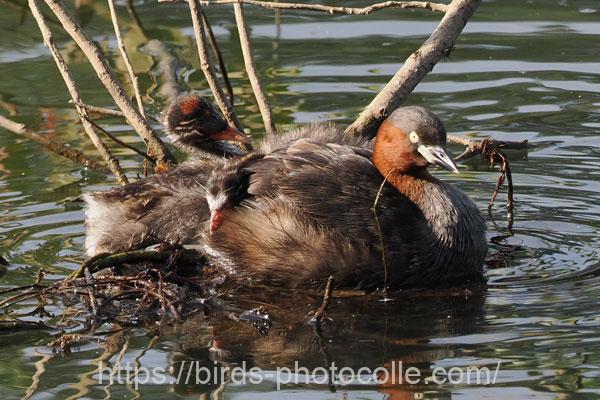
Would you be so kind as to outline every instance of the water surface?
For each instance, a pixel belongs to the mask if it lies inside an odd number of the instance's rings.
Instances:
[[[304,314],[317,301],[297,295],[272,308],[274,325],[268,336],[221,316],[195,318],[154,337],[145,330],[132,330],[121,335],[99,336],[64,357],[52,353],[47,332],[0,334],[0,390],[4,398],[103,398],[108,395],[118,398],[220,397],[242,399],[275,398],[349,398],[364,399],[451,398],[455,399],[504,398],[597,398],[600,393],[600,256],[600,4],[596,1],[535,0],[529,1],[485,1],[448,58],[439,64],[408,99],[409,104],[426,105],[441,116],[450,132],[513,140],[529,139],[533,146],[528,152],[510,152],[516,193],[516,216],[512,233],[507,228],[503,192],[488,219],[490,245],[487,290],[400,293],[393,302],[383,303],[372,298],[336,299],[329,310],[333,320],[319,338],[305,322]],[[287,12],[276,18],[272,11],[248,11],[256,60],[274,110],[276,124],[283,126],[324,119],[348,124],[432,30],[440,16],[426,11],[388,10],[365,17],[328,16],[305,12]],[[114,178],[83,169],[5,131],[0,131],[0,253],[11,261],[0,279],[2,287],[32,283],[41,267],[52,281],[64,277],[84,259],[82,249],[84,236],[82,206],[74,201],[81,193],[115,186]],[[0,6],[0,111],[45,134],[93,153],[93,147],[85,140],[62,83],[23,0],[3,0]],[[334,361],[339,367],[389,367],[394,361],[417,367],[426,376],[436,367],[500,366],[495,385],[354,383],[332,391],[328,384],[285,385],[276,393],[276,368],[293,367],[295,362],[312,369]],[[184,5],[140,1],[135,5],[148,37],[164,40],[184,63],[178,75],[186,88],[208,94],[195,54],[188,12]],[[263,134],[259,115],[244,73],[231,9],[211,8],[209,13],[233,78],[238,113],[255,139]],[[121,3],[120,11],[133,57],[148,107],[157,114],[167,101],[153,59],[145,48],[146,39],[132,24]],[[218,381],[199,385],[173,382],[182,364],[193,361],[207,367],[260,366],[262,383],[255,385]],[[101,363],[136,362],[147,368],[164,368],[168,380],[140,386],[98,383],[97,367]],[[436,174],[462,187],[484,211],[497,178],[496,170],[475,159],[456,177],[437,170]],[[58,42],[78,79],[85,101],[98,105],[112,104],[82,55],[54,24]],[[81,1],[74,14],[109,56],[117,55],[105,2]],[[101,123],[129,143],[141,142],[120,119],[103,119]],[[128,151],[115,149],[132,179],[141,171],[140,160]],[[122,63],[114,63],[122,79],[126,76]]]

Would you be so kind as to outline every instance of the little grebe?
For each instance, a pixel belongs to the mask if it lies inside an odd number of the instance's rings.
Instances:
[[[229,125],[215,110],[213,106],[201,97],[193,95],[181,95],[167,109],[164,116],[165,129],[173,143],[186,152],[193,160],[165,173],[154,175],[130,184],[107,191],[86,194],[82,197],[86,203],[86,253],[90,256],[105,252],[117,252],[140,248],[158,243],[190,243],[198,231],[198,226],[202,226],[208,218],[208,211],[205,199],[204,185],[217,159],[236,157],[247,153],[244,149],[227,141],[236,142],[250,149],[249,138]]]
[[[210,229],[206,229],[201,240],[212,261],[230,271],[233,278],[250,284],[261,283],[291,287],[323,282],[330,275],[334,275],[339,286],[373,289],[384,285],[384,270],[388,270],[387,285],[392,288],[414,287],[482,280],[484,258],[487,250],[484,219],[475,204],[460,190],[433,177],[427,170],[429,164],[437,165],[453,172],[459,172],[445,150],[446,132],[440,120],[431,112],[421,107],[402,107],[393,112],[379,128],[372,151],[365,146],[360,147],[321,142],[310,139],[298,139],[265,154],[255,154],[225,162],[213,170],[207,184],[207,199],[211,213]],[[374,210],[374,201],[384,179],[386,180]]]
[[[233,141],[249,146],[248,138],[228,125],[222,116],[203,98],[193,95],[181,95],[167,108],[164,117],[165,129],[173,143],[186,152],[193,160],[165,173],[151,176],[136,182],[107,191],[90,193],[83,196],[86,203],[86,253],[90,256],[105,252],[111,253],[140,248],[159,243],[193,244],[197,242],[197,236],[210,217],[205,197],[205,184],[217,160],[238,157],[247,152],[243,149],[224,140]],[[269,152],[299,138],[308,137],[323,143],[336,143],[370,147],[371,143],[361,138],[349,136],[331,124],[311,124],[279,135],[268,136],[258,145],[261,153]]]

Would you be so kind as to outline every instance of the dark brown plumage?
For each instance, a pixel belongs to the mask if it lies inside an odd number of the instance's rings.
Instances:
[[[485,225],[479,210],[464,193],[430,175],[427,170],[428,164],[436,164],[453,171],[457,168],[444,151],[446,136],[445,129],[437,117],[427,110],[419,107],[406,107],[397,110],[383,123],[376,138],[373,152],[364,147],[319,142],[311,139],[298,139],[264,155],[228,162],[213,170],[209,185],[208,202],[212,213],[222,213],[218,226],[211,232],[205,232],[205,248],[215,262],[232,271],[232,276],[241,282],[274,284],[290,287],[324,282],[328,275],[335,275],[338,285],[373,289],[384,285],[383,256],[389,269],[388,285],[393,288],[435,285],[474,279],[480,280],[486,251]],[[215,191],[212,183],[235,183],[240,181],[227,176],[237,172],[251,177],[243,198],[238,188],[224,186]],[[371,207],[385,175],[386,179],[377,207],[377,219]],[[236,202],[226,200],[228,193],[236,193]]]
[[[203,229],[208,226],[209,212],[205,197],[205,186],[210,173],[219,160],[243,156],[246,152],[238,146],[222,141],[223,135],[230,140],[247,141],[239,132],[233,131],[211,105],[198,96],[184,95],[179,97],[167,108],[164,118],[165,128],[174,143],[192,156],[193,160],[164,174],[154,175],[134,183],[102,192],[90,193],[83,196],[86,203],[86,253],[91,256],[104,252],[116,252],[139,248],[158,243],[196,244]],[[298,138],[309,136],[322,143],[333,142],[370,146],[368,141],[348,136],[330,124],[312,124],[280,135],[269,136],[260,143],[261,152],[268,152]]]
[[[233,141],[249,148],[249,139],[242,133],[229,126],[220,114],[203,98],[193,95],[181,95],[165,110],[164,121],[165,128],[174,144],[186,151],[193,160],[168,172],[152,176],[130,184],[107,191],[87,194],[83,196],[86,206],[86,252],[90,256],[104,252],[116,252],[139,248],[158,243],[191,243],[209,216],[204,187],[209,175],[217,160],[240,156],[246,153],[244,149],[227,141]]]

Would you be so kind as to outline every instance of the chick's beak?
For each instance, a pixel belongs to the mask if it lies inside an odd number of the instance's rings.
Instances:
[[[225,215],[225,211],[222,209],[218,209],[211,211],[210,220],[210,232],[211,234],[215,232],[221,225],[223,221],[223,219]]]
[[[230,126],[229,126],[224,130],[210,135],[210,139],[217,141],[221,140],[226,141],[231,141],[240,143],[249,146],[251,143],[249,138],[245,134]]]
[[[459,173],[455,163],[448,155],[443,147],[435,145],[418,145],[417,151],[430,163],[441,167],[445,169],[454,173]]]

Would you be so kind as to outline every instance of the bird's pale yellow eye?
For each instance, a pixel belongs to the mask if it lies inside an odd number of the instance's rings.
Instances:
[[[409,135],[409,139],[411,143],[415,144],[419,142],[419,138],[418,134],[414,131],[411,131]]]

